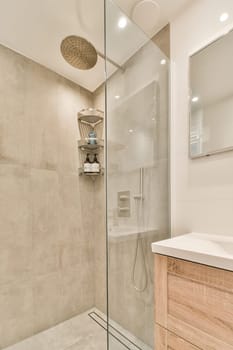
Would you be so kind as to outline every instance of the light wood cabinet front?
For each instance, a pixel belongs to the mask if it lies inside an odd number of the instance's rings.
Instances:
[[[157,350],[199,350],[197,347],[187,342],[183,339],[165,329],[158,325],[156,325],[155,329],[156,349]]]
[[[233,273],[231,272],[177,259],[159,255],[155,256],[155,317],[156,323],[178,337],[183,339],[199,349],[207,350],[233,350]],[[183,350],[190,349],[181,343],[179,350]],[[160,350],[158,344],[156,350]]]

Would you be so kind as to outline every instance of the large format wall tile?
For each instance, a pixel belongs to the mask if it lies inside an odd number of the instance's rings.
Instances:
[[[57,91],[58,89],[57,84],[59,78],[52,72],[31,61],[28,64],[28,72],[25,96],[25,113],[28,117],[30,121],[30,143],[31,147],[30,162],[31,166],[39,168],[52,169],[56,169],[58,160],[59,130],[57,111],[59,107],[59,103],[57,97]]]
[[[29,170],[23,166],[0,164],[0,211],[1,233],[0,231],[1,239],[1,244],[14,244],[16,240],[19,244],[28,243],[27,231],[29,230],[29,204],[28,200],[29,196]]]
[[[71,317],[70,315],[74,316],[87,310],[94,306],[93,287],[94,289],[93,281],[94,281],[92,272],[87,261],[84,261],[78,265],[76,267],[64,270],[62,274],[63,290],[63,311],[67,318]]]
[[[24,113],[25,101],[25,89],[27,72],[28,66],[27,61],[24,57],[19,55],[8,49],[1,46],[0,48],[1,52],[0,59],[1,74],[0,87],[0,133],[1,137],[0,148],[0,162],[7,163],[13,163],[28,164],[30,157],[29,126],[29,117]]]
[[[31,282],[26,280],[19,283],[14,283],[0,287],[0,307],[1,311],[0,316],[0,347],[3,348],[15,342],[16,340],[19,341],[31,335],[34,331],[33,317],[34,315],[33,293],[32,286]]]
[[[30,230],[29,195],[29,171],[28,169],[18,165],[10,165],[2,164],[0,167],[0,221],[1,225],[0,236],[0,285],[21,280],[29,276],[31,268],[32,248],[32,234]]]
[[[94,306],[94,284],[93,229],[86,213],[92,213],[93,182],[80,180],[78,173],[79,159],[77,144],[78,135],[77,114],[80,109],[92,106],[92,95],[85,90],[30,60],[0,45],[0,70],[1,74],[0,91],[0,239],[0,349],[17,342],[38,332],[46,329]]]
[[[60,272],[57,272],[34,278],[33,288],[34,304],[34,321],[35,333],[39,332],[59,323],[63,320],[62,313],[62,277]]]

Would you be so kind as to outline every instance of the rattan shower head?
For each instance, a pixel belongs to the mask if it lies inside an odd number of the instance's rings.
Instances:
[[[62,42],[60,47],[62,55],[67,62],[74,67],[83,70],[87,70],[92,68],[96,65],[98,56],[96,50],[92,44],[85,39],[84,38],[72,35],[65,38]]]

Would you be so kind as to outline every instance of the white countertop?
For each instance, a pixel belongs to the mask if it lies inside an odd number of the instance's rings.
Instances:
[[[233,236],[229,236],[213,235],[201,233],[190,233],[161,241],[152,243],[152,252],[160,254],[178,258],[190,261],[215,267],[233,271]]]

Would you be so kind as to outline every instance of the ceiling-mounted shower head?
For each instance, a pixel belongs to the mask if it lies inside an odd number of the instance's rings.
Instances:
[[[60,48],[63,58],[71,65],[76,68],[83,70],[87,70],[92,68],[96,65],[98,57],[99,56],[113,65],[118,69],[123,70],[121,66],[108,57],[102,53],[96,50],[94,46],[89,42],[85,39],[78,36],[72,35],[65,38],[61,43]]]
[[[65,38],[62,42],[60,47],[62,55],[67,62],[74,67],[83,70],[87,70],[92,68],[96,65],[98,56],[97,52],[94,46],[84,38],[77,36],[73,35]]]

